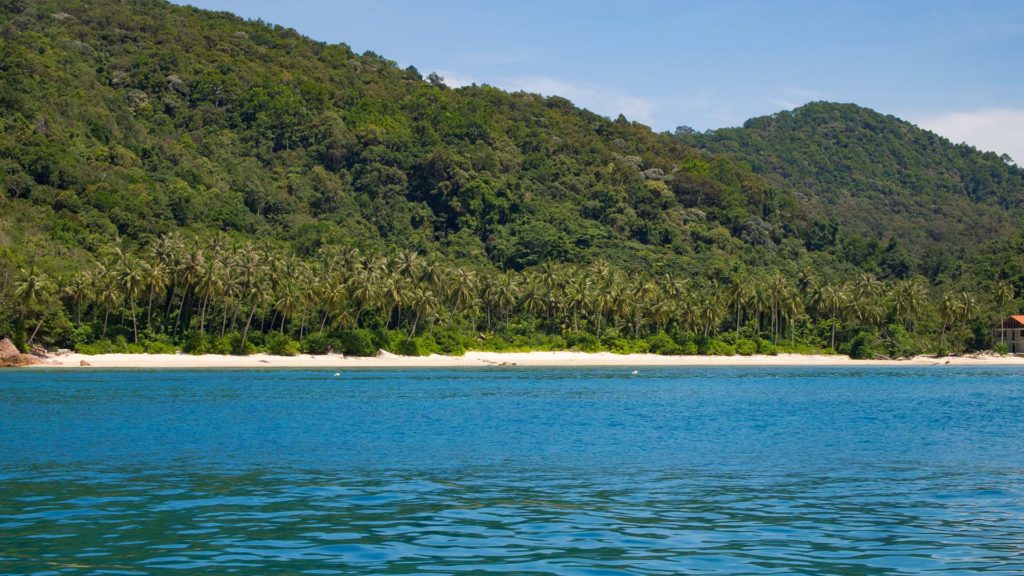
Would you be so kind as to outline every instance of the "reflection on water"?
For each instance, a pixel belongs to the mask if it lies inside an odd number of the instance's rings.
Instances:
[[[339,380],[311,372],[214,372],[4,373],[0,383],[0,574],[310,573],[737,574],[1023,574],[1024,570],[1024,389],[1020,370],[649,369],[639,378],[626,378],[614,370],[430,371],[359,372]]]

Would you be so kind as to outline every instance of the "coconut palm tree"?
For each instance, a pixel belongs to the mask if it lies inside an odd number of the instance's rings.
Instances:
[[[414,315],[409,334],[410,338],[414,337],[421,319],[428,319],[433,317],[436,313],[439,307],[439,303],[433,292],[427,288],[422,286],[418,286],[412,289],[409,298],[410,305]]]
[[[36,305],[49,293],[53,286],[49,278],[33,265],[28,269],[21,269],[19,278],[14,285],[14,296],[20,303],[21,308],[20,315],[22,322]],[[40,318],[26,344],[31,345],[40,328],[44,324],[46,313]]]
[[[945,340],[947,329],[955,323],[960,314],[960,303],[954,295],[950,293],[944,294],[940,309],[940,313],[943,321],[940,337],[940,345],[945,346]]]
[[[844,286],[837,284],[826,284],[821,291],[821,304],[830,310],[831,330],[831,350],[835,350],[836,329],[840,310],[845,306],[848,300],[848,292]]]
[[[738,339],[741,323],[741,314],[744,310],[755,294],[754,286],[751,277],[746,275],[738,275],[733,277],[731,282],[727,290],[727,295],[735,311],[735,326],[736,336]]]
[[[1001,332],[1001,342],[1005,344],[1005,327],[1004,320],[1008,312],[1007,308],[1009,303],[1013,301],[1015,294],[1014,286],[1004,281],[999,283],[995,291],[995,300],[999,317]]]
[[[146,283],[144,265],[134,257],[122,256],[116,272],[125,303],[129,308],[132,316],[133,342],[138,343],[138,331],[136,309],[136,299]]]

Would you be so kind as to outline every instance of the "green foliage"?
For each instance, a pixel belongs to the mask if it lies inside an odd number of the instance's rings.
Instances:
[[[379,348],[377,340],[373,331],[366,329],[357,329],[341,332],[338,337],[339,352],[347,356],[368,357],[375,356],[378,352]]]
[[[684,354],[684,348],[667,334],[664,332],[659,332],[646,339],[651,353],[662,355],[680,355]]]
[[[883,342],[887,355],[891,358],[909,358],[914,356],[923,352],[923,348],[913,334],[908,331],[901,325],[889,325],[886,329],[888,336]]]
[[[793,226],[801,231],[808,250],[832,252],[855,265],[891,278],[906,278],[916,271],[935,278],[944,274],[936,255],[968,249],[980,242],[1004,238],[1019,232],[1013,223],[1020,221],[1024,208],[1024,171],[992,153],[983,153],[965,144],[956,144],[904,121],[851,104],[813,102],[795,109],[749,120],[740,128],[730,128],[702,133],[683,131],[676,136],[682,141],[713,153],[728,153],[748,163],[754,171],[782,189],[798,192],[806,218]]]
[[[434,348],[442,353],[447,355],[460,356],[465,353],[467,343],[472,347],[472,340],[466,338],[463,334],[456,330],[447,329],[437,331],[432,334],[432,339],[435,344]]]
[[[241,333],[236,332],[228,333],[225,339],[226,346],[232,355],[245,356],[257,353],[257,345],[251,340],[243,338]]]
[[[877,338],[872,334],[865,332],[859,332],[850,343],[848,355],[854,359],[872,359],[879,355],[877,351]]]
[[[434,339],[427,334],[403,340],[395,351],[399,354],[409,356],[427,356],[431,354],[438,353],[440,349]]]
[[[308,354],[322,355],[327,354],[340,349],[340,345],[326,332],[321,331],[308,335],[301,341],[301,351]]]
[[[749,356],[757,353],[758,349],[757,342],[747,339],[740,339],[734,343],[735,353],[744,356]]]
[[[756,338],[756,353],[763,355],[776,355],[778,352],[778,347],[769,340],[762,338]]]
[[[699,345],[700,354],[718,356],[731,356],[736,355],[737,351],[735,347],[721,340],[712,338],[703,340]]]
[[[294,356],[300,354],[300,344],[287,335],[278,333],[269,333],[265,342],[265,348],[269,354],[281,356]]]
[[[994,352],[1001,356],[1005,356],[1009,353],[1009,349],[1008,345],[1004,342],[997,342],[994,347]]]
[[[380,349],[411,354],[565,349],[668,354],[768,354],[836,349],[903,356],[945,345],[960,351],[992,347],[992,319],[1011,313],[1024,287],[1024,238],[1020,233],[1024,172],[995,157],[857,106],[817,103],[713,133],[657,134],[640,124],[601,118],[562,99],[476,86],[456,89],[382,58],[308,40],[285,28],[161,2],[38,0],[0,13],[0,331],[23,349],[33,344],[97,351],[185,351],[192,354],[330,352],[372,357]]]

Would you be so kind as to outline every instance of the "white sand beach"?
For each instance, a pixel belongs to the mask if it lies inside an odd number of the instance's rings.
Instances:
[[[530,366],[610,366],[631,367],[654,366],[844,366],[973,365],[1007,365],[1024,366],[1024,356],[971,355],[940,358],[925,356],[904,360],[854,360],[842,355],[807,355],[793,354],[738,356],[666,356],[651,354],[636,354],[590,353],[570,351],[552,352],[468,352],[462,356],[433,355],[422,357],[399,356],[383,352],[375,357],[349,357],[334,354],[322,355],[275,356],[264,354],[244,356],[169,354],[118,354],[86,355],[73,353],[50,357],[44,363],[31,367],[35,369],[48,367],[189,369],[200,368],[360,368]]]

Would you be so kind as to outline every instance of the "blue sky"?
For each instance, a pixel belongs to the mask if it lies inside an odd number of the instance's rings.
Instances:
[[[287,26],[320,41],[346,43],[359,53],[370,49],[405,66],[414,65],[424,74],[436,70],[452,84],[485,83],[508,89],[562,95],[591,110],[612,117],[620,113],[664,131],[685,124],[700,129],[739,125],[747,118],[797,106],[810,100],[853,102],[905,118],[953,139],[1024,159],[1024,1],[988,2],[932,1],[806,1],[802,0],[695,2],[663,0],[628,1],[454,0],[415,1],[323,0],[178,0],[203,8],[222,10]]]

